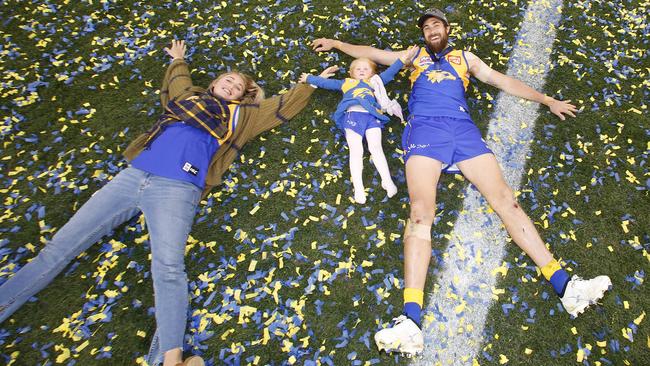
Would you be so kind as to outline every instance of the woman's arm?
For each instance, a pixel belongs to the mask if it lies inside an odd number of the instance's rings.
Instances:
[[[268,98],[257,104],[248,104],[240,105],[244,113],[241,114],[242,118],[250,119],[250,123],[246,124],[252,130],[246,134],[252,138],[289,120],[299,113],[307,104],[311,95],[315,89],[309,85],[300,83],[295,86],[286,93]]]
[[[307,104],[311,95],[315,89],[307,84],[301,82],[286,93],[266,99],[258,104],[242,105],[241,108],[251,113],[243,113],[241,118],[250,118],[252,123],[250,123],[252,129],[250,137],[255,136],[273,128],[289,120],[299,113]],[[324,70],[319,76],[324,79],[331,77],[339,69],[335,65]],[[299,80],[303,81],[306,78],[304,73]]]
[[[189,68],[184,58],[186,47],[183,40],[178,41],[174,40],[172,43],[171,48],[164,48],[164,50],[173,60],[167,69],[163,81],[160,93],[161,101],[163,107],[166,106],[169,100],[176,98],[190,90],[193,86],[190,73]]]

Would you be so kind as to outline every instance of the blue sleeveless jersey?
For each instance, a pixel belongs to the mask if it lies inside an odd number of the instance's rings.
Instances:
[[[408,104],[410,114],[417,116],[440,116],[467,119],[471,119],[466,99],[466,93],[469,82],[468,64],[463,51],[449,48],[437,55],[433,56],[428,53],[425,47],[421,47],[419,53],[413,60],[413,68],[410,78],[412,88]]]

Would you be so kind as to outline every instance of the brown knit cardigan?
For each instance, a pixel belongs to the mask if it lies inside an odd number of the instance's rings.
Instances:
[[[260,134],[275,127],[292,118],[306,106],[314,88],[306,84],[299,84],[284,94],[265,99],[258,104],[240,104],[237,126],[232,137],[221,146],[212,158],[206,178],[204,196],[215,186],[219,185],[222,180],[222,176],[237,156],[238,152],[246,143]],[[204,88],[193,86],[188,66],[184,60],[177,59],[173,61],[168,68],[164,77],[160,94],[162,106],[166,105],[171,98],[185,99],[197,93],[204,92]],[[149,134],[145,133],[139,136],[126,148],[124,155],[128,161],[133,160],[142,150]]]

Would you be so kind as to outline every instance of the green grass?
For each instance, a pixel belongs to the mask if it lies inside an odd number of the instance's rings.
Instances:
[[[584,277],[606,274],[612,278],[613,290],[602,300],[602,305],[572,320],[556,306],[560,302],[552,294],[544,301],[541,294],[552,292],[545,281],[540,284],[523,283],[525,279],[537,278],[532,262],[512,245],[506,259],[513,267],[497,287],[507,289],[499,304],[512,303],[515,307],[508,317],[498,305],[491,309],[488,323],[495,327],[486,342],[481,363],[497,362],[503,354],[514,364],[574,364],[587,351],[589,364],[642,365],[650,362],[649,332],[647,325],[648,302],[644,282],[637,286],[630,281],[635,275],[644,277],[648,270],[648,210],[647,170],[648,141],[647,92],[641,92],[644,84],[647,91],[647,60],[634,50],[648,47],[635,38],[646,6],[636,2],[626,2],[617,6],[601,2],[577,2],[565,8],[553,55],[554,60],[572,60],[556,66],[547,79],[546,90],[576,102],[582,111],[577,118],[562,122],[549,116],[540,117],[529,163],[530,170],[520,200],[540,228],[555,255],[568,262],[568,268]],[[606,64],[613,61],[619,64],[610,70]],[[625,338],[622,331],[629,328],[631,337]],[[550,221],[549,212],[558,210]],[[635,177],[628,181],[626,171]],[[531,316],[530,309],[536,309],[536,315]],[[607,24],[610,33],[603,31]],[[528,356],[525,349],[533,350]]]
[[[15,264],[24,265],[87,198],[125,165],[119,153],[137,134],[149,128],[159,110],[157,92],[166,60],[160,51],[173,35],[188,39],[195,84],[204,85],[225,68],[237,68],[257,75],[270,95],[286,87],[303,71],[323,69],[321,63],[348,65],[351,59],[338,53],[315,54],[306,43],[322,36],[385,47],[404,47],[420,40],[413,22],[422,6],[393,2],[366,3],[364,9],[349,2],[313,1],[304,10],[302,1],[243,2],[219,6],[198,1],[176,5],[110,4],[78,2],[52,5],[56,12],[44,12],[45,5],[7,1],[2,6],[4,50],[17,50],[22,56],[2,58],[3,83],[0,95],[4,123],[1,159],[3,210],[0,225],[0,276],[6,277]],[[364,179],[371,191],[365,208],[352,204],[345,143],[329,118],[340,97],[333,92],[317,91],[309,106],[297,118],[248,145],[219,190],[213,192],[197,216],[186,262],[192,289],[192,310],[207,313],[193,315],[188,330],[191,345],[213,363],[308,364],[308,360],[334,364],[402,364],[405,360],[377,353],[371,335],[401,310],[402,248],[400,237],[408,208],[403,165],[398,159],[402,126],[395,122],[385,131],[384,148],[401,192],[386,201],[372,164],[365,160]],[[556,65],[547,82],[546,92],[581,101],[585,109],[577,118],[563,124],[545,112],[537,123],[536,143],[528,163],[531,170],[520,199],[556,254],[581,275],[610,274],[615,286],[600,308],[572,321],[558,309],[550,286],[536,274],[531,261],[512,245],[505,260],[514,265],[498,287],[507,289],[490,312],[483,364],[497,363],[502,353],[514,364],[575,364],[578,344],[592,346],[591,364],[603,356],[615,364],[648,364],[647,319],[640,323],[633,343],[623,338],[620,331],[649,307],[644,283],[634,287],[625,277],[648,269],[648,177],[647,58],[619,56],[616,70],[634,69],[625,79],[619,77],[622,106],[608,105],[597,91],[616,88],[603,80],[614,75],[603,62],[574,55],[577,50],[614,48],[630,55],[635,47],[645,49],[639,24],[635,35],[619,32],[625,21],[608,27],[613,36],[580,17],[584,12],[595,19],[630,19],[644,11],[641,2],[624,2],[618,11],[596,1],[588,12],[577,6],[567,8],[553,56]],[[69,269],[1,326],[0,357],[19,366],[53,363],[69,349],[70,357],[61,362],[88,365],[125,365],[140,362],[155,331],[148,242],[139,240],[146,232],[136,219],[116,229],[113,238],[126,246],[114,251],[107,249],[108,238],[81,255]],[[458,46],[472,50],[497,70],[505,71],[525,2],[472,1],[449,10]],[[441,256],[457,212],[461,208],[463,181],[447,175],[441,179],[434,255]],[[479,84],[469,92],[474,120],[485,131],[497,90]],[[51,84],[38,88],[39,101],[23,106],[17,105],[16,96],[30,94],[23,88],[39,78]],[[88,331],[77,339],[54,329],[83,309],[72,329]],[[107,303],[113,305],[111,322],[85,323]],[[120,63],[120,54],[148,46],[157,52]],[[402,99],[409,92],[405,76],[387,88]],[[236,306],[256,307],[257,315],[240,324]],[[88,69],[107,56],[118,58],[103,72]],[[565,202],[576,214],[563,207],[545,229],[544,216]],[[97,30],[83,34],[83,15],[92,16]],[[596,345],[600,339],[621,344],[619,353]],[[559,157],[568,142],[574,151],[571,164]],[[69,86],[55,76],[77,71],[82,68]],[[512,302],[515,293],[518,298],[509,316],[503,315],[501,304]],[[90,117],[73,114],[86,104],[97,111]],[[524,305],[536,309],[535,323],[527,323]],[[433,287],[439,267],[432,263],[428,286]],[[42,228],[33,205],[45,206]],[[51,64],[50,55],[63,51],[61,64]],[[637,236],[642,249],[634,250],[627,242]],[[102,298],[108,289],[122,292],[113,299]],[[583,155],[578,155],[579,143],[593,143]],[[568,345],[571,351],[555,358],[550,355]],[[626,181],[626,169],[637,177],[639,184]],[[258,36],[240,44],[237,39],[253,32]],[[264,240],[286,233],[294,235],[270,242]],[[207,284],[198,279],[203,273],[214,278]],[[270,328],[270,339],[263,345],[264,328]],[[208,323],[201,335],[197,330],[201,319]],[[563,54],[575,61],[559,66]],[[7,117],[17,113],[24,118],[9,122]],[[101,265],[108,257],[115,262],[110,268]],[[629,221],[627,234],[620,225],[623,220]],[[575,185],[588,187],[576,196]],[[211,320],[206,314],[218,315],[223,322]],[[277,282],[278,303],[271,295]],[[563,239],[573,229],[576,239]],[[603,183],[591,186],[593,175]],[[571,43],[579,38],[586,46]],[[64,180],[58,175],[70,169]],[[255,271],[247,271],[254,259]],[[233,297],[241,289],[241,301]]]

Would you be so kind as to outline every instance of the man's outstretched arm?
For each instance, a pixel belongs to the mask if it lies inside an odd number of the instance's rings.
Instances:
[[[317,52],[324,52],[335,48],[355,58],[366,57],[379,64],[386,65],[390,65],[406,53],[406,50],[400,51],[388,51],[369,46],[359,45],[355,45],[332,39],[324,38],[320,38],[313,41],[311,45],[313,50]]]
[[[561,120],[565,120],[564,114],[574,117],[577,109],[574,105],[570,104],[570,100],[564,101],[554,99],[541,93],[519,80],[501,73],[491,68],[479,58],[470,52],[465,52],[469,68],[469,72],[475,77],[481,81],[487,83],[500,89],[511,95],[543,104],[549,107],[552,113],[558,116]]]

